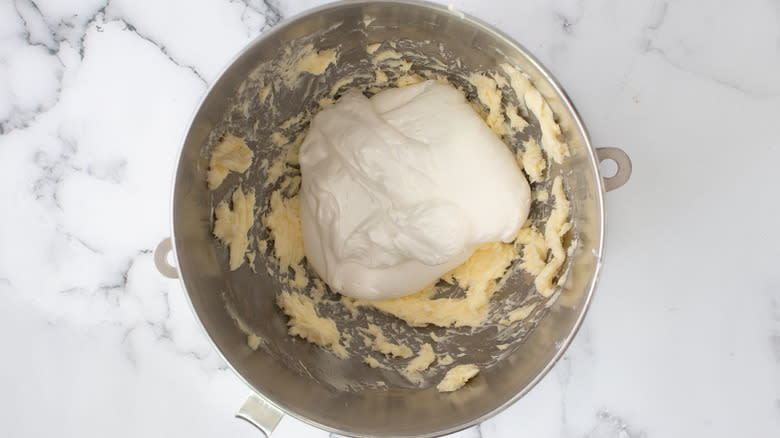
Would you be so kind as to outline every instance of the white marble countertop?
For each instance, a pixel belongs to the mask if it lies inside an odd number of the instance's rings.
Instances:
[[[780,435],[780,140],[780,5],[775,1],[736,2],[579,0],[487,1],[454,1],[456,7],[497,26],[531,50],[557,77],[579,109],[597,146],[621,146],[633,159],[634,173],[627,186],[608,194],[607,257],[601,281],[585,324],[565,357],[535,389],[507,410],[458,437],[719,437]],[[193,318],[178,281],[164,279],[153,267],[152,249],[169,231],[169,188],[179,143],[196,103],[227,61],[250,40],[281,20],[322,2],[312,1],[7,0],[0,3],[0,340],[5,349],[0,365],[0,435],[11,437],[261,436],[249,425],[232,417],[249,391],[215,353]],[[328,434],[286,417],[274,435],[282,438]]]

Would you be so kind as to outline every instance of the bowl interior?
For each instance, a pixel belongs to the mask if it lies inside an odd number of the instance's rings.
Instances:
[[[251,387],[290,414],[323,428],[346,434],[372,436],[418,436],[452,432],[484,419],[527,392],[561,356],[585,313],[596,281],[603,245],[603,195],[593,153],[587,135],[572,105],[547,72],[522,48],[480,22],[438,6],[414,2],[350,2],[320,8],[282,24],[247,47],[214,84],[196,114],[183,145],[176,176],[173,201],[174,246],[182,279],[198,317],[224,358]],[[287,334],[287,318],[276,308],[274,297],[281,285],[265,271],[264,260],[258,260],[258,275],[244,268],[232,272],[227,268],[226,253],[212,237],[214,202],[227,198],[239,180],[234,175],[215,192],[209,191],[205,182],[209,156],[217,139],[227,132],[245,137],[257,160],[276,158],[280,150],[268,141],[271,131],[291,116],[311,108],[338,80],[372,66],[365,49],[370,44],[392,42],[420,56],[409,58],[412,71],[436,68],[473,98],[474,90],[463,79],[468,73],[497,70],[502,63],[511,63],[527,73],[553,110],[573,155],[561,166],[552,166],[551,175],[562,175],[571,207],[570,243],[575,247],[567,262],[569,267],[561,297],[532,330],[518,330],[507,353],[481,372],[469,385],[453,393],[441,394],[433,387],[418,390],[364,365],[360,360],[342,361],[331,354]],[[337,49],[340,60],[324,75],[312,76],[289,91],[275,90],[277,98],[271,103],[259,97],[267,83],[257,79],[275,73],[267,69],[310,43],[316,50]],[[271,188],[263,188],[264,171],[251,169],[240,182],[257,187],[258,204],[266,203]],[[254,351],[247,346],[246,335],[236,326],[235,315],[264,340],[266,347]],[[520,275],[509,280],[502,290],[517,294],[532,293],[529,279]],[[462,343],[475,351],[492,335],[488,333],[465,336]],[[360,385],[359,381],[387,380],[389,389]],[[531,120],[532,126],[525,135],[538,135],[538,121]],[[429,62],[438,57],[440,64]]]

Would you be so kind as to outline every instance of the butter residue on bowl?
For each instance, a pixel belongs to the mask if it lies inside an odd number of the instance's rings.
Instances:
[[[522,236],[518,235],[518,243],[528,246],[532,249],[528,257],[533,259],[533,263],[525,262],[524,266],[531,274],[535,275],[535,285],[538,292],[546,297],[550,297],[555,291],[554,277],[558,274],[566,258],[566,253],[564,249],[562,239],[571,228],[571,224],[568,220],[570,205],[564,193],[561,176],[555,176],[552,187],[552,194],[555,199],[554,207],[545,225],[544,236],[544,244],[538,241],[540,236],[539,232],[530,231]],[[551,255],[548,261],[544,262],[542,257],[547,258],[548,250]]]
[[[374,324],[368,324],[368,328],[364,332],[368,335],[373,336],[373,342],[370,338],[366,338],[368,346],[369,344],[373,350],[388,356],[400,358],[409,358],[414,354],[408,346],[396,344],[388,341],[380,327]]]
[[[490,242],[480,246],[468,260],[442,277],[441,281],[461,287],[465,292],[465,298],[436,298],[436,282],[417,293],[403,297],[385,300],[363,300],[346,297],[341,298],[344,305],[350,307],[371,307],[399,318],[409,325],[415,327],[422,327],[430,324],[441,327],[477,326],[483,323],[488,314],[490,299],[497,288],[497,281],[506,271],[518,254],[513,245],[501,242]]]
[[[229,258],[230,271],[238,269],[244,262],[244,258],[249,244],[248,233],[254,223],[255,192],[254,188],[244,192],[240,185],[232,194],[232,209],[225,200],[218,204],[214,211],[216,219],[214,223],[213,234],[230,247]]]
[[[244,263],[244,256],[249,245],[248,233],[254,223],[255,190],[251,189],[244,193],[240,185],[232,194],[232,210],[226,201],[220,202],[215,209],[215,220],[213,234],[230,247],[229,262],[231,271],[239,268]],[[230,172],[243,173],[250,167],[254,155],[243,139],[231,134],[226,134],[220,141],[211,155],[207,177],[208,186],[211,191],[218,188],[226,178]]]
[[[328,66],[336,62],[337,57],[334,49],[321,50],[323,51],[306,53],[297,63],[295,68],[296,72],[307,72],[316,75],[322,74],[326,70]]]
[[[344,359],[349,355],[346,349],[340,342],[341,335],[336,324],[332,319],[323,317],[317,313],[313,300],[305,295],[286,292],[282,292],[277,299],[277,304],[290,318],[288,323],[290,335],[297,336],[322,347],[328,348],[338,357]]]
[[[422,345],[416,357],[408,363],[408,365],[401,370],[401,374],[411,382],[418,385],[423,383],[423,379],[421,372],[429,368],[436,359],[436,356],[432,347],[430,344],[427,343]]]
[[[289,334],[319,345],[341,358],[356,357],[368,366],[384,372],[397,372],[414,386],[425,387],[431,378],[449,369],[453,374],[438,390],[445,390],[467,380],[479,371],[478,365],[467,363],[469,352],[443,348],[451,335],[434,331],[415,331],[424,327],[449,327],[478,330],[490,325],[504,331],[516,322],[533,318],[557,299],[566,256],[563,239],[570,230],[569,209],[561,176],[550,176],[549,162],[561,163],[569,154],[568,147],[560,137],[561,131],[549,106],[527,77],[514,66],[504,64],[497,70],[464,78],[477,92],[472,104],[490,124],[496,134],[506,139],[530,126],[514,102],[504,93],[514,93],[520,106],[539,122],[540,137],[528,139],[515,149],[517,161],[532,183],[534,201],[545,205],[551,196],[555,201],[542,227],[528,220],[512,243],[495,242],[484,245],[462,265],[442,277],[440,281],[411,296],[383,301],[362,301],[343,297],[334,303],[331,297],[325,307],[323,297],[330,293],[322,281],[309,275],[306,268],[301,235],[299,190],[298,149],[303,139],[303,133],[289,135],[289,128],[306,126],[316,109],[297,114],[280,124],[279,130],[270,136],[272,144],[281,151],[277,160],[260,165],[267,175],[263,186],[276,188],[260,207],[260,217],[269,234],[268,240],[257,238],[258,254],[264,254],[266,246],[270,247],[268,273],[281,282],[282,290],[277,295],[277,304],[288,317]],[[413,69],[414,60],[392,42],[370,44],[366,50],[375,66],[370,77],[348,77],[336,82],[330,92],[319,99],[318,109],[333,103],[337,96],[352,88],[373,94],[389,86],[405,86],[431,79],[447,83],[446,65],[429,70]],[[282,84],[293,84],[298,76],[327,71],[338,63],[338,52],[315,52],[310,48],[296,55],[280,79]],[[518,269],[532,275],[537,294],[519,302],[504,299],[499,303],[492,299],[507,278]],[[403,333],[418,333],[403,339],[393,336],[398,326],[380,326],[372,322],[376,318],[372,312],[392,315],[408,327]],[[362,321],[356,329],[345,326],[331,314],[334,305],[341,308],[339,315],[351,315],[351,320]],[[277,85],[260,83],[262,101],[273,102]],[[260,345],[245,323],[242,327],[255,348]],[[509,354],[508,343],[495,346],[503,354]],[[462,294],[440,293],[453,287],[461,290]],[[317,67],[308,68],[315,58],[322,60]]]
[[[231,134],[226,134],[216,147],[211,156],[207,178],[208,186],[210,190],[215,190],[220,186],[230,172],[244,173],[251,165],[254,154],[245,143],[243,139]]]
[[[517,68],[509,64],[502,64],[501,68],[509,78],[512,88],[518,97],[522,96],[524,103],[528,109],[535,117],[539,121],[542,133],[541,137],[542,143],[542,147],[549,157],[559,164],[570,154],[566,143],[560,139],[561,133],[560,127],[555,120],[553,112],[539,91],[523,73]]]
[[[498,136],[504,135],[507,131],[504,113],[504,109],[502,106],[502,95],[498,88],[498,82],[494,78],[482,73],[473,73],[469,78],[470,82],[476,86],[478,99],[481,103],[487,107],[488,113],[485,122]],[[519,124],[516,120],[514,124]],[[507,112],[512,113],[512,111]]]
[[[518,150],[517,155],[517,159],[522,165],[523,169],[528,177],[530,182],[534,183],[543,181],[544,177],[544,173],[547,167],[547,164],[540,147],[535,139],[529,137],[523,144],[525,150]]]
[[[274,191],[271,196],[269,212],[261,218],[264,226],[269,229],[274,242],[290,242],[275,251],[279,264],[279,269],[285,272],[290,268],[295,272],[290,284],[294,287],[301,288],[307,286],[308,280],[303,264],[304,252],[300,214],[300,197],[296,196],[289,198],[284,197],[281,191]]]
[[[452,368],[449,370],[441,381],[437,386],[437,390],[440,392],[450,392],[458,390],[465,385],[468,381],[479,373],[479,367],[473,364],[463,364]]]

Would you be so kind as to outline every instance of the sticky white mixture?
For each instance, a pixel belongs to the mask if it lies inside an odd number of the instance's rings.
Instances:
[[[316,115],[300,150],[299,159],[302,173],[301,216],[305,253],[313,268],[333,290],[350,297],[371,300],[395,298],[419,291],[465,261],[480,244],[497,241],[512,242],[530,209],[530,188],[510,151],[474,111],[461,92],[449,85],[427,81],[415,85],[383,91],[369,99],[359,92],[348,93]]]

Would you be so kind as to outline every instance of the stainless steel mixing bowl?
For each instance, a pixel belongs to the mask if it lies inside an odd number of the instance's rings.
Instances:
[[[165,260],[171,241],[164,241],[155,253],[158,266],[165,276],[180,277],[197,316],[214,345],[242,379],[254,390],[239,414],[269,434],[285,413],[326,430],[354,436],[426,436],[450,433],[479,422],[504,409],[530,390],[555,364],[573,338],[587,310],[599,274],[604,247],[604,183],[599,173],[598,161],[610,158],[618,162],[618,174],[605,180],[607,190],[623,185],[630,174],[630,161],[620,150],[611,148],[594,151],[580,117],[557,82],[525,49],[485,23],[441,6],[414,1],[351,1],[323,6],[282,23],[245,47],[216,81],[202,101],[183,143],[172,193],[172,245],[177,266],[172,268]],[[209,153],[216,139],[227,131],[246,136],[258,160],[278,152],[264,141],[275,126],[313,103],[316,90],[324,90],[357,65],[369,43],[393,40],[413,40],[435,52],[443,47],[461,60],[460,72],[497,70],[501,63],[513,64],[527,73],[555,113],[572,153],[562,166],[552,165],[550,174],[563,176],[571,207],[573,253],[568,257],[568,272],[561,297],[528,335],[516,340],[513,352],[482,372],[464,388],[452,393],[438,393],[435,388],[419,389],[390,384],[387,390],[356,386],[344,390],[334,380],[359,380],[373,371],[358,361],[342,361],[318,348],[286,334],[286,317],[275,307],[274,296],[280,286],[270,277],[251,273],[246,267],[232,273],[227,267],[225,251],[215,244],[212,234],[214,201],[225,197],[227,188],[210,193],[205,182]],[[262,65],[285,56],[283,48],[302,38],[312,42],[316,49],[340,48],[339,67],[321,78],[316,77],[274,102],[274,111],[257,98],[246,78],[263,73]],[[229,312],[230,308],[266,341],[267,348],[253,351]],[[250,185],[263,180],[262,172],[250,173],[244,182]],[[261,204],[267,194],[259,187],[258,199]],[[246,114],[235,110],[243,101]],[[539,126],[533,119],[531,133]]]

